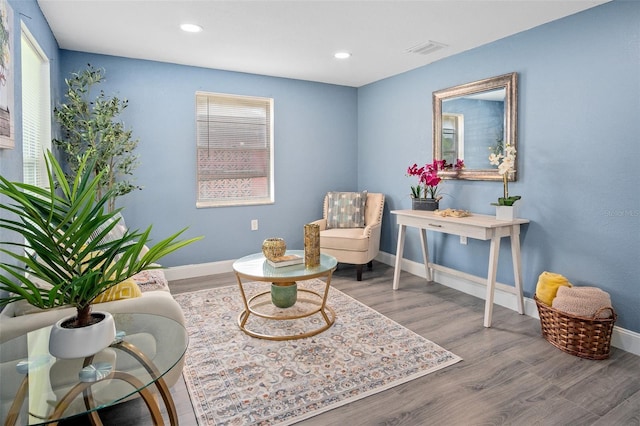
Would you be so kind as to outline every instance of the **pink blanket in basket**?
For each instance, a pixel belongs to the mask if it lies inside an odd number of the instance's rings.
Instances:
[[[611,317],[612,311],[609,309],[605,309],[599,312],[598,311],[603,308],[612,308],[610,296],[607,292],[595,287],[579,287],[581,286],[568,287],[562,286],[558,288],[556,296],[553,300],[552,305],[557,310],[573,315],[590,318],[607,318]]]

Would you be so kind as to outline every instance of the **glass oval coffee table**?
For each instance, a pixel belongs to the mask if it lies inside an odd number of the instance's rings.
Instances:
[[[332,256],[321,253],[319,266],[313,267],[305,267],[304,263],[285,267],[272,267],[266,260],[262,253],[257,253],[236,260],[233,265],[245,309],[238,315],[238,324],[241,330],[252,337],[273,340],[290,340],[308,337],[321,333],[331,327],[335,321],[335,312],[327,303],[332,273],[337,268],[337,260]],[[252,315],[268,321],[291,322],[298,320],[309,319],[310,328],[291,328],[297,331],[286,333],[287,327],[275,326],[273,330],[278,329],[280,333],[270,332],[268,326],[258,329],[249,322]],[[298,281],[305,281],[323,277],[325,281],[322,286],[298,286]],[[260,289],[261,285],[248,286],[248,282],[243,283],[243,279],[261,283],[271,283],[271,288],[265,291]],[[278,293],[288,293],[287,298],[293,297],[293,303],[280,304]],[[294,254],[304,258],[304,250],[287,250],[286,255]]]
[[[97,410],[113,405],[138,393],[143,398],[155,424],[164,424],[162,413],[152,389],[154,385],[164,402],[171,426],[178,424],[177,412],[168,387],[163,377],[168,372],[183,358],[188,344],[188,336],[186,330],[180,323],[162,316],[147,314],[113,314],[118,334],[111,346],[90,357],[75,359],[57,359],[48,353],[50,327],[45,327],[7,341],[0,344],[0,363],[2,382],[0,394],[0,419],[4,419],[4,425],[25,424],[56,424],[62,420],[86,414],[91,425],[102,425]]]

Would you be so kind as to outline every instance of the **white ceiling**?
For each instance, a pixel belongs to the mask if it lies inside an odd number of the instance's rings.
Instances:
[[[382,0],[341,1],[337,0],[299,0],[295,1],[263,0],[254,1],[186,0],[37,0],[61,48],[65,49],[227,70],[314,81],[357,87],[431,63],[438,60],[604,3],[610,0],[506,0],[416,0],[412,1]],[[406,52],[410,48],[434,40],[448,46],[427,55]],[[178,28],[181,23],[197,23],[205,30],[196,34],[184,33]],[[353,54],[349,60],[336,60],[332,55],[339,50],[347,50]]]

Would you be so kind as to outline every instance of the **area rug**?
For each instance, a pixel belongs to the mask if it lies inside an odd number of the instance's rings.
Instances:
[[[244,306],[237,285],[180,294],[174,296],[184,311],[189,340],[183,375],[200,425],[289,425],[428,374],[458,362],[461,358],[420,336],[338,290],[331,287],[327,303],[336,311],[335,325],[316,336],[295,340],[281,341],[264,340],[248,336],[239,329],[237,318]],[[275,334],[296,334],[319,327],[325,322],[319,313],[308,318],[283,321],[267,320],[251,315],[249,321],[253,330],[263,330]],[[322,292],[325,283],[316,279],[298,282],[299,287]],[[269,288],[267,283],[249,283],[245,287],[248,297]]]

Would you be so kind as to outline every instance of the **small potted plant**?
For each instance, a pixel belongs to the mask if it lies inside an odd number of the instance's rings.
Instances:
[[[106,238],[117,224],[116,214],[122,209],[106,212],[106,206],[113,194],[114,189],[107,191],[100,196],[96,196],[104,171],[93,174],[95,163],[88,161],[90,153],[81,157],[77,175],[70,185],[65,178],[64,172],[52,153],[48,151],[46,161],[49,189],[18,182],[11,182],[0,175],[0,194],[10,200],[1,204],[0,228],[20,234],[23,242],[2,242],[2,247],[17,246],[21,251],[1,249],[14,263],[0,263],[0,289],[9,292],[7,297],[0,298],[0,306],[20,300],[42,309],[68,305],[76,308],[77,315],[57,324],[66,330],[82,329],[113,318],[107,313],[92,313],[92,303],[98,295],[141,271],[159,267],[156,263],[160,258],[201,238],[178,240],[184,229],[157,243],[144,252],[152,226],[143,231],[126,231],[122,236]],[[103,326],[104,339],[97,339],[94,332],[83,331],[85,338],[78,338],[79,352],[67,351],[67,342],[53,346],[57,328],[53,326],[50,347],[51,354],[62,358],[75,358],[94,354],[110,344],[116,331],[112,325]],[[62,348],[61,352],[53,351],[53,347]]]
[[[512,220],[515,216],[514,203],[522,198],[518,195],[509,196],[508,187],[509,175],[515,171],[516,151],[515,147],[514,147],[509,144],[504,145],[504,153],[500,152],[492,152],[489,157],[489,163],[498,167],[498,173],[502,176],[503,186],[503,197],[499,197],[497,203],[491,203],[496,206],[496,218],[502,220]]]
[[[459,170],[465,166],[463,160],[457,160],[456,165],[451,165],[447,164],[446,160],[433,160],[433,163],[428,163],[421,167],[414,164],[407,169],[407,176],[414,176],[418,177],[418,184],[411,187],[412,208],[415,210],[429,210],[431,211],[439,209],[439,200],[443,197],[439,193],[438,186],[443,179],[442,171]]]

